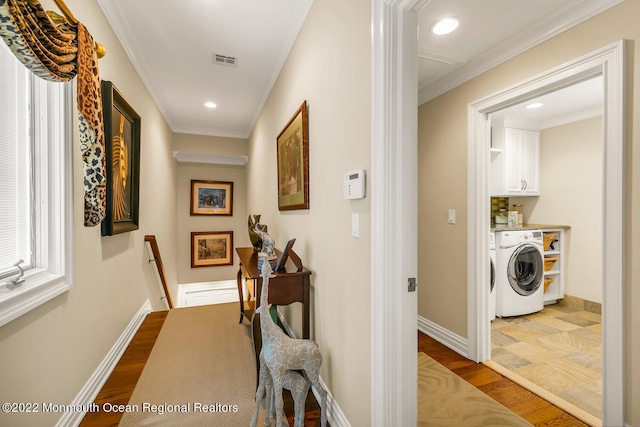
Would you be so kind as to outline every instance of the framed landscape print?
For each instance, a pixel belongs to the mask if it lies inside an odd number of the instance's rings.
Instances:
[[[231,265],[233,264],[233,231],[218,231],[214,232],[191,232],[191,268]]]
[[[309,209],[309,170],[308,123],[307,104],[305,100],[277,137],[278,206],[279,210]]]
[[[108,81],[102,81],[101,85],[103,109],[107,187],[106,188],[106,216],[101,225],[102,236],[107,236],[139,229],[139,191],[141,118],[112,83]]]
[[[213,181],[191,180],[190,215],[223,215],[232,216],[233,210],[233,182]]]

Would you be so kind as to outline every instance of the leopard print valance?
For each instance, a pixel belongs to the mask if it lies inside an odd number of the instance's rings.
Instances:
[[[103,113],[102,106],[101,86],[98,70],[98,58],[94,47],[95,43],[91,35],[83,24],[78,23],[78,50],[77,104],[80,115],[80,140],[84,171],[84,226],[94,226],[100,224],[106,215],[106,168]]]
[[[106,214],[106,185],[103,123],[99,72],[93,38],[82,24],[74,25],[67,23],[56,25],[50,18],[37,0],[0,0],[0,36],[22,64],[37,76],[45,80],[65,82],[78,76],[78,108],[80,115],[80,136],[82,156],[84,163],[84,184],[85,206],[84,222],[85,226],[99,225]]]
[[[39,77],[49,81],[67,81],[73,79],[77,73],[76,59],[77,51],[76,29],[67,24],[58,26],[54,24],[38,2],[30,2],[26,0],[0,0],[0,34],[8,46],[19,60],[31,71]]]

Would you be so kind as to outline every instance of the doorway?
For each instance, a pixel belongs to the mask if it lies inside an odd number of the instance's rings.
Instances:
[[[526,299],[510,291],[504,256],[498,271],[498,295],[502,304],[499,317],[491,322],[491,361],[485,362],[488,366],[591,425],[598,425],[602,416],[602,332],[601,328],[602,278],[602,243],[603,127],[603,76],[601,75],[491,114],[492,138],[491,170],[492,196],[497,196],[499,181],[493,175],[504,161],[503,142],[496,140],[507,126],[511,136],[522,134],[539,141],[539,151],[534,149],[529,153],[532,166],[530,187],[539,190],[538,195],[510,196],[508,206],[518,205],[524,213],[524,225],[533,224],[542,231],[544,238],[543,247],[545,259],[544,282],[538,276],[534,282],[541,302],[532,314],[517,311]],[[506,199],[492,198],[494,203],[506,204]],[[550,231],[548,224],[555,224],[558,229]]]
[[[623,335],[624,239],[624,70],[623,66],[624,42],[620,41],[492,95],[470,104],[468,110],[469,137],[468,142],[468,214],[469,220],[467,250],[469,257],[468,296],[468,356],[479,362],[489,359],[491,354],[490,337],[490,326],[487,312],[489,289],[487,260],[489,256],[488,234],[490,221],[488,172],[490,140],[490,114],[510,106],[600,75],[604,76],[605,98],[604,121],[604,134],[603,231],[603,282],[608,284],[603,289],[603,420],[603,425],[621,425],[624,419],[623,408],[624,401],[623,382]]]

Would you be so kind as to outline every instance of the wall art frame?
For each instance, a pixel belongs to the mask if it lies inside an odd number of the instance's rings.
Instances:
[[[208,267],[233,265],[233,231],[211,231],[207,232],[191,232],[191,268]]]
[[[307,101],[305,100],[281,131],[277,138],[277,151],[278,207],[279,211],[288,210],[309,209],[309,146]]]
[[[101,84],[105,142],[106,178],[107,182],[106,193],[106,215],[101,226],[102,236],[109,236],[139,229],[139,204],[140,158],[141,117],[131,106],[112,82],[103,80]]]
[[[233,216],[233,182],[219,181],[195,180],[191,180],[190,211],[190,216],[201,215],[212,215]]]

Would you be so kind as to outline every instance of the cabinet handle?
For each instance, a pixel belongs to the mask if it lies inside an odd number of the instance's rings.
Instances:
[[[521,180],[521,191],[525,190],[524,189],[524,180]]]
[[[526,190],[528,186],[528,184],[526,180],[522,181],[524,182],[524,190]]]

